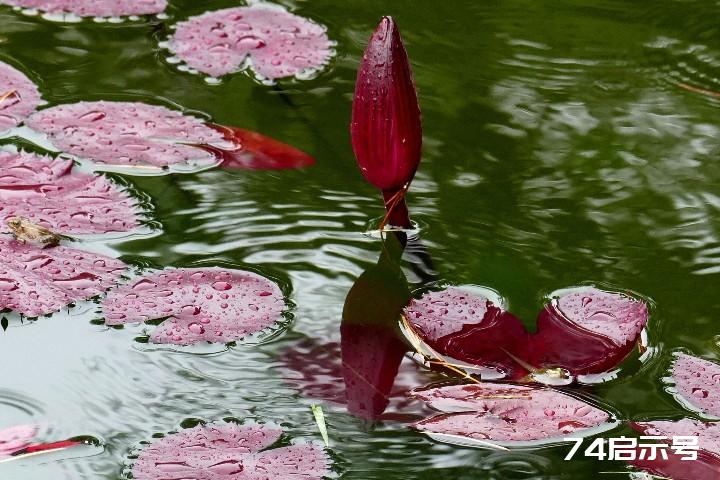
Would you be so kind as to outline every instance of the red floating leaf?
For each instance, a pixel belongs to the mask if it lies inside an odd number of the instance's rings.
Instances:
[[[193,69],[217,77],[250,68],[262,79],[274,79],[291,76],[304,78],[325,66],[333,53],[333,43],[328,39],[325,28],[305,18],[289,13],[279,6],[253,5],[254,6],[230,8],[206,13],[177,24],[175,33],[169,40],[167,48]]]
[[[16,126],[37,109],[41,102],[40,94],[36,85],[24,74],[6,63],[0,61],[0,132]]]
[[[212,154],[197,147],[196,144],[208,144],[228,147],[220,132],[208,126],[200,119],[164,107],[134,102],[118,102],[96,101],[62,105],[42,110],[31,116],[26,123],[30,128],[48,135],[50,141],[60,150],[98,163],[116,167],[134,167],[131,173],[159,173],[161,168],[173,166],[193,169],[202,168],[216,164],[218,160]]]
[[[538,319],[538,332],[531,336],[518,319],[500,308],[481,295],[476,295],[458,288],[451,287],[443,291],[426,293],[422,298],[412,301],[405,311],[405,317],[424,342],[441,355],[477,366],[493,370],[502,377],[521,379],[531,372],[533,380],[542,381],[543,374],[552,370],[565,370],[574,376],[604,373],[618,365],[633,350],[648,319],[647,307],[644,302],[619,293],[606,292],[593,287],[567,290],[544,308]],[[560,372],[556,372],[546,381],[565,381]]]
[[[212,342],[231,342],[269,327],[278,321],[285,306],[283,295],[278,286],[266,278],[251,272],[219,268],[169,268],[143,277],[111,291],[103,302],[102,310],[108,325],[112,325],[166,318],[164,322],[154,330],[150,338],[153,343],[166,343],[180,345],[188,345],[203,341]]]
[[[71,248],[61,246],[45,249],[27,244],[21,244],[14,240],[0,236],[0,310],[8,308],[25,315],[33,317],[52,313],[74,302],[91,298],[102,293],[113,285],[125,269],[125,264],[115,259]]]
[[[671,372],[671,378],[674,383],[673,392],[677,400],[685,406],[706,415],[716,418],[720,418],[720,365],[703,359],[682,353],[676,353]]]
[[[717,480],[720,476],[720,423],[707,423],[689,419],[683,419],[678,421],[658,421],[631,423],[632,427],[642,435],[657,437],[669,437],[664,441],[668,444],[673,437],[697,437],[699,446],[697,454],[697,460],[682,460],[683,456],[671,450],[667,454],[667,460],[660,453],[653,459],[640,459],[638,454],[637,459],[630,462],[634,466],[655,475],[676,480]]]
[[[577,375],[601,373],[608,371],[615,367],[633,350],[648,320],[648,312],[646,303],[628,296],[613,292],[608,292],[593,288],[582,288],[567,291],[546,305],[537,320],[537,333],[532,339],[532,351],[529,359],[531,364],[539,368],[552,367],[561,367],[569,370]]]
[[[167,5],[167,0],[0,0],[0,4],[32,9],[36,9],[53,14],[72,14],[83,17],[107,17],[156,14],[164,11]]]
[[[614,426],[608,413],[579,399],[553,389],[503,384],[482,384],[451,386],[416,392],[415,396],[428,402],[429,406],[443,413],[417,423],[415,428],[441,441],[479,446],[487,445],[514,446],[560,441],[567,436],[577,437],[596,433]]]
[[[133,480],[223,480],[231,478],[237,480],[258,480],[262,479],[285,480],[320,480],[329,473],[329,460],[323,449],[311,444],[299,444],[276,448],[268,448],[278,441],[282,433],[281,428],[263,425],[212,424],[207,426],[201,425],[175,433],[154,441],[141,452],[132,469]]]
[[[363,175],[372,184],[383,191],[389,215],[388,221],[393,225],[409,228],[410,224],[404,200],[404,193],[415,174],[421,160],[422,132],[420,111],[409,61],[397,26],[391,17],[384,17],[370,39],[359,68],[353,102],[352,117],[350,128],[354,153]]]
[[[464,362],[479,366],[485,369],[483,378],[496,377],[521,378],[529,372],[512,357],[525,358],[527,354],[528,334],[520,320],[492,303],[489,299],[479,294],[474,294],[456,287],[450,287],[442,291],[425,293],[422,298],[412,300],[405,311],[405,317],[424,341],[439,353]]]
[[[307,167],[315,164],[314,158],[303,152],[293,147],[258,133],[236,127],[232,127],[209,124],[223,135],[224,139],[232,143],[233,148],[222,148],[211,145],[197,145],[214,154],[218,159],[222,160],[221,167],[231,169],[247,169],[258,170],[281,169],[294,169]]]
[[[96,234],[131,231],[138,226],[138,215],[140,211],[135,200],[105,177],[76,171],[72,161],[27,153],[0,152],[0,232],[9,232],[4,220],[13,216],[20,216],[60,234]]]
[[[15,453],[22,450],[27,447],[34,438],[37,433],[37,427],[30,425],[21,425],[1,430],[0,431],[0,459],[6,458],[11,456]]]

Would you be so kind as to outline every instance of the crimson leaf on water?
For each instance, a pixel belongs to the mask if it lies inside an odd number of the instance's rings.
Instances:
[[[547,304],[539,315],[537,333],[531,335],[517,318],[483,296],[454,286],[441,291],[431,291],[412,301],[404,312],[406,320],[423,341],[439,354],[469,364],[471,374],[475,366],[493,372],[494,377],[520,379],[529,375],[532,380],[547,382],[566,382],[572,379],[563,377],[565,371],[571,376],[605,373],[618,365],[634,348],[648,319],[647,305],[642,301],[620,293],[603,291],[593,287],[566,290]]]

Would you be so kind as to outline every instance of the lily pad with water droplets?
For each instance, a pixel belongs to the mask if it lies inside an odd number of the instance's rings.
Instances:
[[[32,317],[53,313],[74,302],[91,298],[102,293],[116,283],[126,266],[121,261],[96,254],[62,246],[44,249],[28,244],[22,244],[6,236],[0,236],[0,310],[7,309]]]
[[[56,233],[73,235],[86,234],[101,234],[115,232],[127,232],[139,227],[138,216],[141,212],[136,200],[105,177],[78,171],[71,160],[26,153],[0,152],[0,232],[9,232],[5,219],[14,216],[23,217]]]
[[[292,76],[303,76],[320,69],[327,64],[333,53],[333,44],[328,38],[324,27],[300,16],[292,14],[277,6],[263,5],[231,8],[205,13],[178,24],[175,32],[169,40],[167,48],[191,68],[214,77],[218,77],[242,70],[248,66],[262,79],[275,79]]]
[[[312,444],[295,444],[283,447],[271,448],[282,436],[282,428],[265,425],[238,425],[230,423],[201,425],[174,433],[154,441],[142,450],[132,468],[133,480],[179,480],[184,479],[207,480],[259,480],[263,479],[284,480],[320,480],[329,474],[329,459],[322,448]]]
[[[151,333],[150,342],[157,343],[187,345],[205,341],[215,343],[231,342],[274,325],[280,318],[285,306],[283,294],[275,283],[257,274],[239,270],[216,268],[168,268],[140,278],[111,291],[103,302],[102,311],[108,325],[113,325],[167,318]]]
[[[220,132],[206,125],[203,120],[165,107],[135,102],[120,102],[96,101],[61,105],[39,111],[28,119],[26,123],[32,129],[47,134],[50,141],[60,150],[111,168],[120,169],[132,167],[127,173],[140,174],[158,174],[168,167],[175,167],[184,170],[194,170],[217,164],[218,160],[213,154],[200,148],[196,144],[216,144],[220,147],[228,145]]]
[[[430,407],[443,413],[415,423],[415,428],[441,441],[472,446],[524,446],[562,441],[563,437],[575,437],[588,435],[612,428],[616,425],[607,412],[576,398],[553,389],[507,384],[481,383],[477,384],[450,386],[415,392],[414,396],[427,402]]]
[[[715,480],[720,478],[720,423],[701,422],[696,420],[686,418],[676,421],[669,421],[665,420],[631,423],[632,427],[642,435],[653,437],[666,437],[658,440],[662,443],[670,444],[666,450],[667,458],[659,453],[652,458],[645,452],[644,458],[640,460],[639,449],[635,460],[629,462],[634,466],[659,477],[677,480]],[[676,451],[672,445],[672,438],[679,439],[687,444],[691,440],[687,437],[696,437],[699,448],[696,460],[682,460],[686,453]],[[647,444],[647,441],[640,440],[639,444]],[[685,452],[692,452],[690,448]]]
[[[412,301],[405,311],[405,317],[412,328],[427,345],[441,355],[465,364],[469,373],[482,372],[485,377],[520,379],[529,375],[531,380],[553,383],[569,383],[573,376],[604,373],[616,367],[634,348],[648,319],[647,305],[642,301],[621,293],[608,292],[592,287],[564,290],[547,304],[538,317],[538,333],[530,335],[520,321],[484,296],[451,286],[443,291],[427,293],[420,298]],[[566,371],[569,378],[545,374],[551,372]]]
[[[672,392],[680,403],[704,415],[720,419],[720,365],[685,353],[676,353],[671,370],[671,379],[674,384]]]
[[[37,87],[25,74],[8,64],[0,61],[0,132],[16,126],[20,123],[37,109],[41,102],[40,94]]]
[[[0,4],[8,5],[28,9],[35,9],[52,14],[71,14],[82,17],[110,17],[157,14],[163,12],[167,5],[167,0],[0,0]]]

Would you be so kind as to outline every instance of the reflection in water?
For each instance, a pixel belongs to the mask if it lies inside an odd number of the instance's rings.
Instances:
[[[383,242],[381,254],[377,264],[367,268],[356,281],[346,297],[341,324],[341,348],[343,371],[349,412],[362,418],[373,419],[383,413],[389,402],[389,395],[403,357],[408,348],[399,335],[398,320],[410,297],[407,281],[400,267],[400,262],[406,240],[405,233],[389,232]]]

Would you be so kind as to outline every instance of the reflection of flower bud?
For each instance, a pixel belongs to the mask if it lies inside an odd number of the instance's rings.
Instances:
[[[384,17],[373,34],[365,51],[358,73],[352,111],[351,132],[353,149],[363,175],[372,184],[384,192],[386,198],[404,189],[412,180],[420,162],[422,138],[420,111],[409,62],[398,28],[391,17]]]

